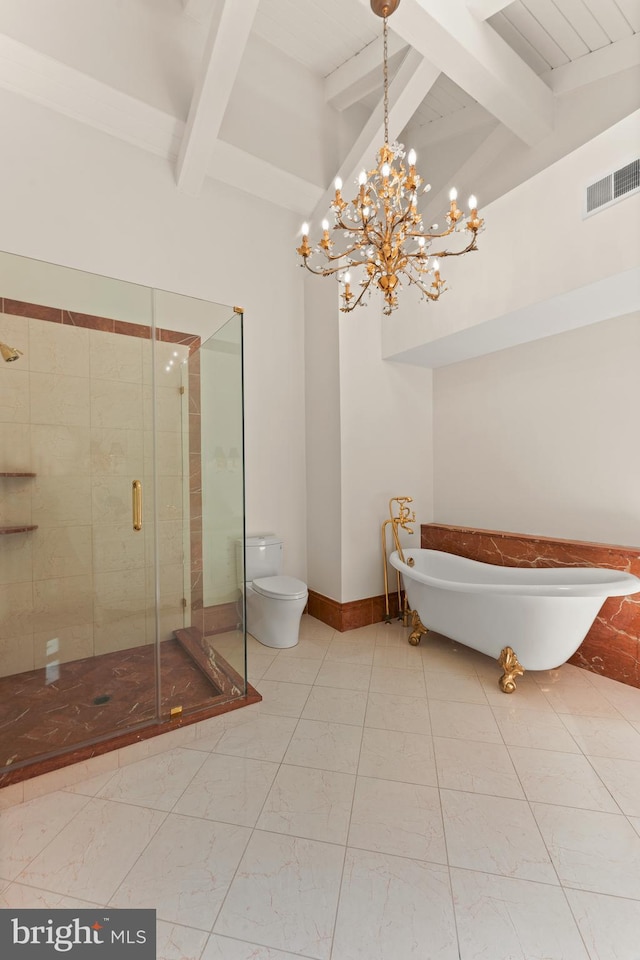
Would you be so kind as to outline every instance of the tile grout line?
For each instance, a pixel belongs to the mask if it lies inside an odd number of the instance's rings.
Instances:
[[[228,896],[235,881],[241,864],[247,852],[249,846],[257,830],[257,824],[263,811],[276,779],[283,765],[284,758],[297,728],[298,722],[297,721],[292,730],[286,745],[283,750],[281,759],[278,762],[278,767],[254,824],[249,830],[249,834],[247,840],[222,900],[210,928],[208,937],[203,952],[207,948],[210,938],[214,935],[219,936],[215,932],[215,927],[227,901]],[[260,712],[256,715],[260,717]],[[264,945],[269,949],[269,945]],[[277,654],[274,660],[277,660]]]

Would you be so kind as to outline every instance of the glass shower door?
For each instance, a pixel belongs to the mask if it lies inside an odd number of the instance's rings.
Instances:
[[[0,527],[0,661],[0,744],[3,766],[12,768],[67,752],[81,745],[114,736],[157,717],[156,626],[150,629],[146,585],[152,555],[153,515],[149,513],[144,452],[146,439],[153,432],[151,290],[143,287],[6,254],[0,256],[0,339],[20,349],[17,362],[0,364]],[[134,480],[140,484],[142,499],[133,496]]]

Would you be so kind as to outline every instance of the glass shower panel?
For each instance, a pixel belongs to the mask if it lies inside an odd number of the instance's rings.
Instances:
[[[157,717],[155,625],[150,619],[146,586],[151,548],[142,530],[154,528],[145,475],[144,441],[153,428],[153,398],[150,389],[153,315],[150,289],[24,258],[1,254],[0,259],[0,340],[19,350],[15,362],[0,363],[0,747],[3,765],[19,765],[119,733]],[[142,529],[135,529],[134,509],[141,510]],[[134,481],[141,485],[141,500],[133,497]]]
[[[231,682],[230,690],[246,692],[246,640],[244,594],[244,554],[245,520],[243,374],[243,315],[238,311],[203,344],[200,351],[201,381],[201,434],[203,562],[202,578],[204,631],[212,657],[222,663]]]
[[[155,291],[156,334],[157,451],[157,561],[161,715],[177,717],[190,712],[220,705],[245,693],[245,650],[243,602],[236,573],[236,542],[243,538],[244,492],[242,418],[242,317],[236,314],[229,320],[229,308],[198,300]]]

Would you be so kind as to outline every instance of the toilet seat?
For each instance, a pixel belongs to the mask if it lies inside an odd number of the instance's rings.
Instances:
[[[258,578],[252,581],[252,587],[256,593],[269,598],[275,598],[285,600],[299,600],[307,597],[308,593],[306,584],[298,579],[293,577],[280,575],[267,577]]]

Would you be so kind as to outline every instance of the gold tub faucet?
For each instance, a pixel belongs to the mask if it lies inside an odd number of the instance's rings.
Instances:
[[[382,546],[384,581],[385,597],[385,622],[390,622],[389,594],[387,564],[387,544],[386,527],[391,523],[394,548],[398,553],[403,563],[405,560],[398,532],[400,528],[411,534],[415,532],[407,524],[415,522],[415,512],[410,510],[407,504],[412,503],[412,497],[393,497],[389,502],[389,518],[382,523]],[[408,623],[408,611],[406,601],[403,608],[401,593],[401,580],[399,571],[396,572],[399,616]],[[393,504],[397,504],[398,515],[394,516]]]

